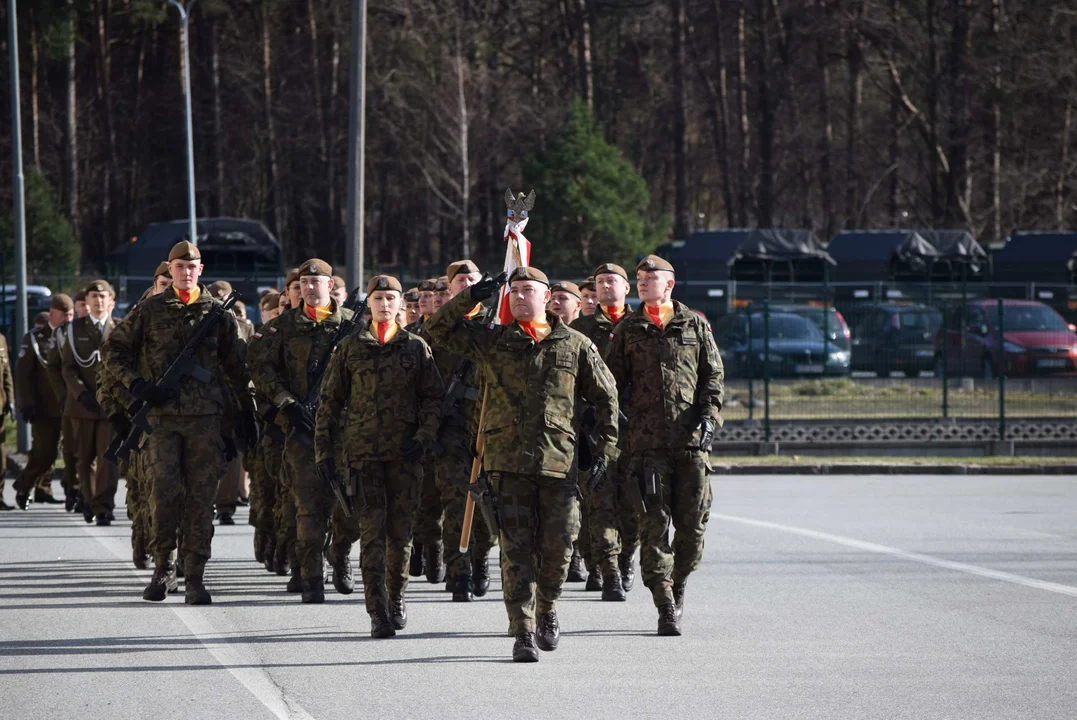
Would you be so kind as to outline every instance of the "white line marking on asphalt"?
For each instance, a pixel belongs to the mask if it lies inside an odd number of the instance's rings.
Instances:
[[[841,545],[852,548],[895,557],[941,568],[1070,596],[1077,597],[1077,587],[1039,580],[1015,574],[948,560],[878,544],[803,528],[749,518],[720,514],[712,514],[713,517],[724,521],[783,532]]]
[[[285,693],[260,666],[260,660],[237,644],[230,643],[214,645],[211,637],[221,635],[201,612],[185,605],[175,605],[175,595],[164,603],[166,607],[172,610],[217,661],[279,720],[315,720],[299,703]],[[104,535],[93,532],[91,528],[79,523],[84,530],[107,550],[126,564],[130,562],[130,547],[125,538],[113,535]],[[146,574],[128,566],[129,571],[145,580]],[[178,597],[182,603],[182,594]]]

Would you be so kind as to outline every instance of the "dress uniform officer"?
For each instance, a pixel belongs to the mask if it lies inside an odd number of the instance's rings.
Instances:
[[[645,508],[640,520],[642,576],[658,610],[658,635],[679,635],[687,577],[700,566],[712,495],[708,474],[708,456],[713,434],[719,425],[723,396],[724,368],[708,323],[681,303],[670,299],[675,280],[673,268],[666,260],[652,255],[640,262],[635,271],[641,307],[616,326],[606,360],[624,395],[631,455],[626,483],[635,483]],[[676,532],[671,546],[669,539],[670,524]]]
[[[477,303],[492,296],[505,277],[481,281],[453,298],[425,326],[434,342],[479,364],[488,385],[483,429],[484,467],[493,484],[501,527],[502,582],[511,633],[515,638],[513,661],[532,662],[538,659],[537,649],[554,650],[559,643],[560,629],[556,607],[572,556],[572,542],[579,529],[576,477],[572,472],[577,438],[575,419],[577,405],[588,401],[596,406],[596,446],[593,473],[600,480],[607,465],[616,458],[618,402],[613,380],[593,344],[545,309],[550,297],[549,280],[536,268],[520,267],[512,272],[507,300],[515,321],[507,325],[485,324],[465,319]]]

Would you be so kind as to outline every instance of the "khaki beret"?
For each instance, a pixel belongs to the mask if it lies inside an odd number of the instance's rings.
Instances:
[[[59,294],[52,296],[49,309],[61,310],[59,311],[67,312],[72,311],[74,307],[71,297],[65,294]]]
[[[41,312],[34,316],[33,326],[38,327],[42,327],[47,324],[49,320],[49,316],[47,312]]]
[[[85,293],[94,292],[112,294],[113,290],[108,282],[102,279],[98,279],[88,284],[85,289]]]
[[[196,245],[188,241],[184,240],[174,245],[169,254],[168,258],[169,262],[176,260],[200,260],[200,253]]]
[[[315,257],[304,262],[300,267],[298,271],[298,277],[311,276],[323,276],[331,278],[333,274],[332,267],[327,263]]]
[[[567,281],[559,281],[550,287],[552,292],[563,292],[571,294],[582,299],[579,287],[574,283]]]
[[[211,284],[207,288],[211,296],[219,300],[222,300],[230,294],[233,289],[229,282],[221,280],[223,281],[216,281]]]
[[[346,282],[343,277],[335,275],[332,278],[332,285],[333,289],[342,288],[346,288]]]
[[[162,261],[158,266],[155,272],[154,277],[154,282],[157,277],[164,276],[170,277],[170,267],[168,261]]]
[[[550,285],[548,278],[543,272],[533,267],[522,266],[515,269],[508,278],[509,283],[521,280],[530,280],[542,283],[548,286]]]
[[[436,291],[437,287],[437,278],[429,278],[421,281],[420,282],[417,289],[421,292],[432,292]]]
[[[600,274],[612,274],[619,275],[628,281],[628,276],[626,270],[622,267],[618,265],[610,263],[606,263],[596,268],[591,278],[597,279]]]
[[[587,290],[592,291],[592,292],[596,291],[596,287],[595,280],[593,276],[587,278],[579,284],[580,291]]]
[[[280,292],[270,291],[262,295],[259,303],[261,308],[276,308],[279,304]]]
[[[675,268],[666,260],[655,255],[648,255],[640,261],[636,268],[636,272],[645,271],[667,271],[673,273]]]
[[[451,282],[455,276],[461,273],[468,274],[475,273],[479,273],[480,271],[476,264],[470,260],[466,259],[451,263],[447,268],[446,277],[448,282]]]
[[[435,286],[435,292],[443,292],[448,291],[449,287],[449,282],[447,276],[442,276],[436,279]]]
[[[419,288],[412,288],[404,293],[404,298],[405,302],[412,303],[417,303],[419,300]]]
[[[392,276],[386,275],[377,275],[372,277],[367,287],[367,293],[368,295],[376,291],[390,291],[403,292],[402,287],[398,279]]]
[[[85,302],[86,294],[86,289],[82,289],[77,291],[74,297],[74,302],[76,303],[81,302]]]
[[[287,273],[284,287],[286,291],[291,284],[299,279],[299,268],[294,268]]]

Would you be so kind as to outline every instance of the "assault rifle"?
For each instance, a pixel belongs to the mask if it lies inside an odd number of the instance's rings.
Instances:
[[[174,394],[178,391],[182,378],[190,376],[203,383],[213,382],[214,374],[194,362],[194,355],[200,345],[215,329],[226,313],[230,313],[239,297],[234,289],[221,303],[215,304],[199,323],[185,345],[169,364],[165,371],[148,386],[161,388]],[[142,436],[152,434],[153,429],[148,420],[148,413],[153,407],[142,398],[137,398],[128,410],[132,427],[126,437],[117,437],[109,446],[104,455],[105,459],[114,464],[127,459],[132,451],[139,446]]]

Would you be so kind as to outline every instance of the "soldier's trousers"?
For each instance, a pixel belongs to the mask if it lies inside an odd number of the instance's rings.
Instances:
[[[433,546],[442,541],[442,515],[443,511],[441,495],[436,482],[436,459],[432,453],[428,453],[422,462],[421,485],[418,496],[414,521],[414,540],[426,546]]]
[[[283,462],[284,445],[265,436],[262,441],[262,460],[264,467],[267,503],[264,507],[266,512],[271,513],[273,528],[277,538],[277,546],[286,548],[285,553],[290,562],[295,560],[294,546],[295,542],[295,512],[294,503],[284,475]],[[273,487],[274,501],[272,507],[268,506],[269,487]],[[264,515],[260,515],[264,523]]]
[[[249,507],[248,524],[260,531],[270,533],[274,532],[272,509],[275,502],[275,488],[268,488],[265,476],[264,449],[262,442],[258,446],[249,451],[244,458],[249,477]],[[268,517],[265,510],[267,503],[269,507]],[[272,495],[268,493],[271,489]]]
[[[153,432],[145,438],[141,450],[144,475],[147,483],[151,521],[149,548],[156,565],[161,566],[168,562],[177,545],[177,533],[181,534],[183,550],[187,555],[207,559],[211,557],[211,542],[213,534],[213,503],[218,480],[224,470],[223,444],[220,433],[220,415],[200,416],[166,416],[152,419]]]
[[[655,607],[673,602],[672,582],[684,580],[701,565],[705,532],[712,502],[712,492],[708,476],[705,454],[696,450],[658,450],[633,454],[626,482],[642,483],[645,467],[651,463],[661,478],[661,503],[644,496],[648,511],[640,518],[641,549],[640,563],[643,582],[651,590]],[[675,532],[672,545],[668,536],[671,525]]]
[[[332,518],[332,544],[330,551],[334,558],[342,558],[348,555],[354,542],[359,539],[359,514],[353,513],[352,518],[345,518],[336,501],[331,488],[319,479],[315,471],[315,455],[313,447],[289,439],[285,445],[284,462],[286,483],[293,499],[295,510],[295,555],[303,579],[323,577],[324,561],[323,553],[327,532]]]
[[[361,533],[360,565],[362,574],[367,612],[374,612],[378,607],[387,608],[389,598],[402,596],[408,585],[408,567],[411,555],[413,524],[423,476],[423,464],[401,460],[391,462],[351,462],[349,472]]]
[[[488,528],[482,514],[476,509],[472,526],[471,539],[468,552],[461,555],[459,548],[473,459],[465,446],[452,448],[441,453],[436,462],[436,482],[441,495],[441,503],[444,510],[443,519],[443,535],[444,559],[447,569],[447,578],[452,579],[462,575],[470,576],[472,572],[472,558],[485,558],[497,541],[496,532]]]
[[[77,449],[77,474],[84,501],[89,501],[93,514],[111,513],[114,509],[118,480],[118,470],[103,458],[111,438],[111,429],[107,420],[99,420],[74,418],[73,422]]]
[[[70,416],[64,415],[61,421],[61,452],[64,466],[62,485],[65,495],[74,491],[78,488],[77,465],[77,447],[74,430],[73,420]]]
[[[126,510],[128,519],[132,521],[132,545],[145,547],[149,537],[150,515],[148,504],[149,489],[147,485],[147,479],[142,467],[143,460],[141,451],[131,455],[126,465],[124,476],[126,480]]]
[[[227,463],[225,471],[218,482],[217,493],[215,501],[215,505],[217,512],[231,515],[235,513],[242,487],[244,472],[242,456],[238,456]]]
[[[51,484],[52,471],[58,457],[61,434],[61,417],[56,417],[31,424],[31,430],[32,442],[26,465],[14,483],[14,487],[17,492],[29,492],[39,485],[43,477]]]
[[[503,524],[500,535],[503,594],[509,619],[509,630],[512,635],[535,631],[536,614],[556,608],[571,561],[573,540],[579,532],[580,522],[576,479],[496,472],[491,474]]]
[[[581,481],[584,491],[585,512],[588,518],[586,546],[581,529],[580,548],[587,547],[589,553],[588,566],[597,568],[604,574],[616,570],[619,556],[623,553],[633,555],[639,543],[640,523],[622,481],[625,474],[622,464],[614,463],[608,470],[607,476],[601,485],[593,492],[586,490],[586,481]]]

